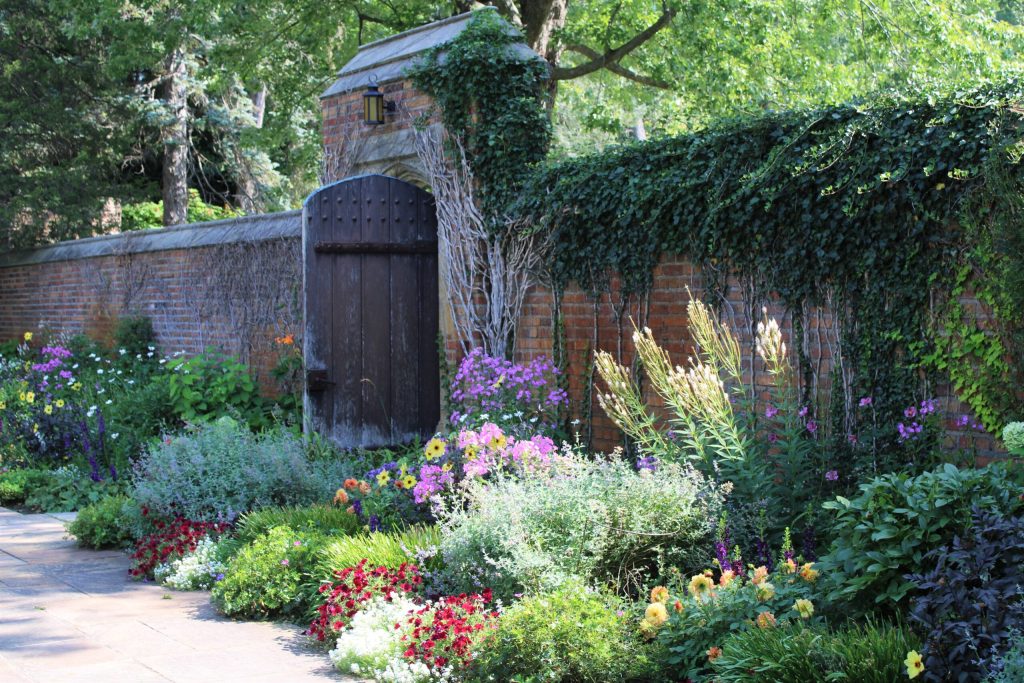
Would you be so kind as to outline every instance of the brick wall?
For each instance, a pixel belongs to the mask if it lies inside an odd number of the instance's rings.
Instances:
[[[19,338],[26,330],[81,333],[109,342],[118,318],[125,315],[143,315],[152,319],[161,352],[196,354],[210,346],[248,361],[264,379],[276,360],[272,338],[297,330],[301,313],[300,218],[298,211],[204,224],[94,238],[0,256],[0,340]],[[274,321],[258,313],[258,302],[265,307],[294,300],[300,305],[292,310],[282,306]],[[270,278],[253,271],[265,269],[264,260],[286,258]],[[234,262],[221,264],[228,253]]]

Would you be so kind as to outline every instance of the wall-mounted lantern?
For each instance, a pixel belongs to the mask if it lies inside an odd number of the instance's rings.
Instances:
[[[367,89],[363,95],[364,113],[364,123],[371,125],[379,125],[385,123],[385,112],[393,112],[397,109],[394,101],[386,102],[383,94],[379,91],[378,86],[375,80],[371,80],[368,85]]]

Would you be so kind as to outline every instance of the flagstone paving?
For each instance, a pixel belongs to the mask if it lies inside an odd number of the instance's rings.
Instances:
[[[285,624],[233,621],[215,613],[205,592],[172,592],[154,584],[131,581],[127,576],[129,561],[123,552],[80,549],[66,537],[65,522],[69,515],[23,514],[0,507],[0,683],[42,682],[65,683],[85,682],[124,683],[176,682],[181,683],[245,681],[255,683],[355,680],[335,673],[324,653],[310,649],[299,628]]]

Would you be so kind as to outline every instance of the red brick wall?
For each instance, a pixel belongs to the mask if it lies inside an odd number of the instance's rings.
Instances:
[[[250,363],[264,381],[276,360],[271,343],[247,349],[237,323],[195,301],[206,296],[206,273],[201,272],[204,255],[214,246],[138,253],[131,256],[102,256],[0,268],[0,340],[19,338],[25,331],[45,329],[54,332],[81,333],[109,342],[118,317],[128,314],[146,315],[152,319],[161,352],[197,354],[209,346],[237,356]],[[271,340],[275,337],[292,331],[283,313],[281,324],[275,328],[254,330],[255,336]],[[282,289],[301,288],[301,272],[295,264],[298,280],[279,282]]]
[[[362,145],[373,145],[374,139],[397,132],[411,129],[417,119],[430,112],[433,103],[430,97],[414,89],[409,81],[404,80],[380,85],[380,91],[384,94],[386,102],[394,102],[398,111],[386,114],[386,123],[382,125],[368,125],[363,123],[363,92],[358,90],[353,92],[334,95],[321,100],[324,146],[329,149],[340,145],[344,147],[350,145],[352,140],[360,140]],[[408,149],[409,154],[415,154],[414,149]],[[436,115],[429,120],[436,121]]]

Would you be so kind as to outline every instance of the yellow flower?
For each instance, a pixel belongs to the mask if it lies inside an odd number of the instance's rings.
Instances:
[[[29,391],[25,395],[25,399],[24,397],[25,402],[26,402],[30,404],[34,403],[35,396],[34,392]]]
[[[71,387],[74,391],[78,391],[81,390],[82,386],[81,382],[75,382]]]
[[[757,628],[766,629],[777,625],[776,619],[771,612],[762,612],[757,617],[756,622]]]
[[[500,433],[490,439],[488,444],[491,449],[495,451],[501,450],[505,448],[507,444],[507,438],[504,434]]]
[[[5,410],[6,408],[6,404],[4,401],[0,401],[0,410]]]
[[[38,423],[34,423],[33,426],[32,431],[35,433],[39,432],[38,431]]]
[[[924,671],[923,657],[915,650],[911,650],[907,655],[904,664],[906,665],[908,678],[913,680]]]
[[[54,403],[58,409],[64,407],[65,403],[63,399],[56,399],[58,400]]]
[[[505,375],[503,374],[499,376],[499,378],[492,384],[492,388],[499,388],[503,383],[505,379]]]
[[[794,604],[793,609],[796,610],[803,619],[808,619],[814,614],[814,605],[810,600],[804,599],[797,599]]]
[[[415,478],[411,474],[405,476],[402,480],[403,488],[412,489],[417,483]]]
[[[813,583],[819,577],[819,571],[812,568],[814,563],[805,563],[801,568],[799,573],[800,577],[809,582]]]
[[[642,619],[639,625],[639,630],[643,637],[648,640],[653,639],[656,634],[657,628],[650,623],[647,619]]]
[[[663,586],[657,586],[652,589],[650,596],[651,602],[665,604],[669,598],[669,592],[667,588]]]
[[[795,561],[791,558],[787,558],[781,567],[786,574],[793,574],[797,572],[797,567]]]
[[[760,566],[755,569],[751,581],[754,585],[758,585],[762,583],[767,578],[768,572],[766,566]]]
[[[448,462],[443,465],[441,469],[446,472],[451,470],[453,466],[451,462]]]
[[[446,444],[442,439],[435,437],[428,442],[425,449],[425,458],[429,461],[439,458],[445,454],[446,448]]]
[[[688,587],[691,594],[695,597],[700,598],[706,594],[710,594],[715,585],[709,576],[702,574],[692,576]]]
[[[33,333],[31,332],[25,332],[24,335],[24,340],[27,341],[31,341],[33,337]]]
[[[53,406],[50,404],[46,404],[44,408],[44,413],[48,415],[51,415],[53,411]]]
[[[464,453],[466,459],[470,461],[475,460],[477,456],[478,452],[478,447],[471,445],[465,448]]]
[[[655,602],[647,606],[645,613],[645,620],[655,628],[658,628],[668,620],[668,613],[664,604],[660,602]]]
[[[376,479],[378,486],[386,486],[390,480],[390,474],[387,470],[383,470],[376,475]]]
[[[339,488],[336,492],[334,499],[334,503],[338,505],[343,505],[348,503],[349,497],[347,493],[343,488]]]
[[[765,602],[771,599],[775,593],[774,586],[769,582],[766,581],[757,586],[756,595],[758,601]]]

